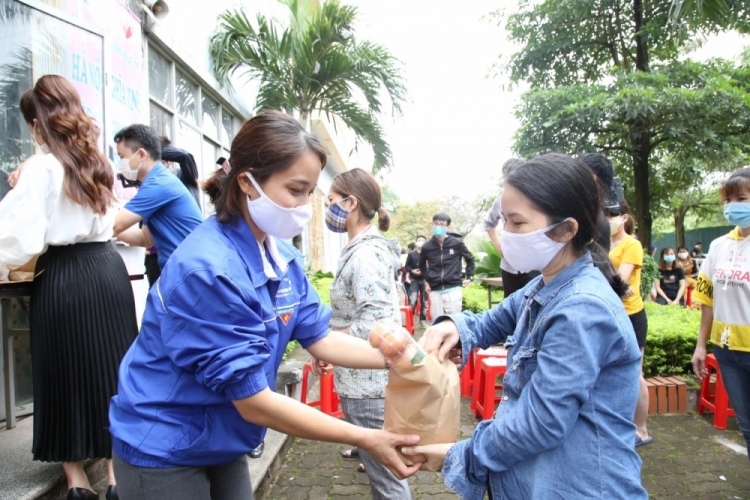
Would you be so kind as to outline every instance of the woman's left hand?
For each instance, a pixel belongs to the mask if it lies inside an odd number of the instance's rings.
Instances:
[[[421,469],[425,471],[441,471],[445,457],[449,449],[456,443],[442,443],[440,444],[436,444],[417,446],[401,447],[401,453],[406,456],[418,456],[420,455],[426,459]]]

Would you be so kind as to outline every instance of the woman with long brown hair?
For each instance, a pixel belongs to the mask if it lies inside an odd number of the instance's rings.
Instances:
[[[116,210],[113,193],[114,172],[94,141],[94,125],[82,108],[80,97],[69,81],[57,75],[46,75],[22,95],[20,108],[32,136],[46,154],[34,156],[25,166],[14,188],[0,203],[0,263],[9,267],[23,265],[38,256],[30,303],[30,320],[34,394],[34,423],[33,454],[35,460],[63,463],[69,490],[68,499],[97,499],[83,468],[83,460],[101,458],[111,459],[112,446],[107,415],[109,401],[116,391],[118,365],[137,332],[134,298],[125,264],[111,243]],[[117,498],[114,476],[110,465],[108,500]]]

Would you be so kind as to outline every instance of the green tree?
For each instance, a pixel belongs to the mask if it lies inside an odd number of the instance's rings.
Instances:
[[[684,16],[691,16],[696,14],[718,24],[729,26],[740,24],[743,20],[738,17],[745,11],[745,0],[672,0],[671,11],[671,16],[672,22],[676,23]]]
[[[673,4],[668,0],[572,0],[564,2],[546,0],[541,2],[521,1],[520,10],[507,18],[506,29],[511,39],[522,47],[503,66],[513,82],[527,81],[533,88],[523,96],[518,116],[522,124],[517,136],[516,149],[525,156],[556,150],[572,153],[600,151],[614,158],[618,166],[628,165],[630,172],[617,171],[631,179],[631,197],[641,240],[647,246],[651,239],[651,186],[660,159],[668,154],[682,155],[699,154],[699,158],[720,162],[746,152],[748,69],[721,62],[704,65],[677,60],[686,40],[684,33],[707,34],[723,27],[695,11],[686,11],[675,21],[677,29],[667,29]],[[744,17],[738,25],[746,25],[748,17]],[[742,5],[742,12],[747,14],[748,6]]]
[[[439,202],[433,200],[431,201],[420,201],[411,204],[401,203],[398,204],[392,216],[391,225],[388,234],[389,237],[396,238],[405,249],[409,243],[414,241],[417,235],[422,235],[429,239],[432,235],[432,216],[441,211]]]
[[[243,9],[226,11],[219,18],[219,24],[208,46],[215,77],[224,85],[229,85],[229,77],[234,74],[250,79],[256,79],[260,82],[256,105],[257,110],[276,109],[297,115],[305,128],[309,128],[310,115],[317,112],[324,114],[335,123],[339,120],[355,133],[358,141],[364,141],[372,147],[374,154],[373,173],[389,167],[392,160],[391,151],[378,120],[384,110],[382,99],[387,95],[394,113],[400,115],[406,92],[398,61],[381,45],[356,39],[353,28],[357,12],[354,7],[340,5],[336,0],[325,1],[320,7],[311,8],[305,0],[282,0],[289,12],[290,22],[286,27],[258,12],[254,23]]]

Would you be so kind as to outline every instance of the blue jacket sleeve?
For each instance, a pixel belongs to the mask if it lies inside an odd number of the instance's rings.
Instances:
[[[517,402],[510,402],[512,408],[500,418],[482,422],[478,425],[469,441],[460,443],[451,450],[444,463],[444,473],[452,477],[454,482],[461,482],[453,468],[460,462],[467,481],[475,486],[487,484],[489,471],[498,472],[510,469],[517,463],[558,447],[575,424],[581,408],[588,400],[603,366],[612,360],[621,358],[625,352],[625,342],[591,342],[591,336],[616,329],[622,330],[626,326],[617,324],[616,314],[604,301],[595,297],[575,295],[560,302],[545,320],[543,327],[546,331],[541,345],[536,353],[537,368],[524,388]],[[588,311],[584,316],[582,310]],[[514,358],[513,363],[520,361]]]
[[[263,365],[270,359],[270,347],[266,339],[266,329],[259,315],[260,304],[228,276],[210,267],[192,272],[170,290],[157,289],[165,313],[161,326],[161,333],[167,353],[176,365],[192,374],[198,382],[217,392],[223,393],[231,400],[244,399],[268,387]]]
[[[518,312],[523,302],[523,294],[516,293],[506,298],[490,310],[479,313],[475,313],[468,311],[448,316],[441,316],[436,319],[435,323],[450,319],[455,323],[458,329],[463,353],[462,366],[468,362],[468,357],[472,349],[476,347],[486,348],[492,345],[504,342],[506,338],[512,335],[515,330]]]
[[[327,335],[329,331],[329,324],[331,316],[331,309],[321,302],[319,295],[310,281],[305,278],[305,286],[306,290],[302,298],[297,314],[299,314],[292,335],[292,340],[297,340],[304,349],[306,349],[313,344]]]

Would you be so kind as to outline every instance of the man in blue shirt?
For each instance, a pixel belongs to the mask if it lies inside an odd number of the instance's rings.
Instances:
[[[203,218],[197,203],[182,182],[161,163],[161,141],[147,125],[135,124],[119,131],[114,138],[120,162],[119,171],[128,180],[141,182],[141,186],[136,196],[127,202],[124,208],[120,209],[115,219],[114,234],[118,239],[131,245],[148,247],[155,246],[158,251],[158,264],[161,269],[178,245],[202,222]],[[135,225],[143,221],[141,227]]]

